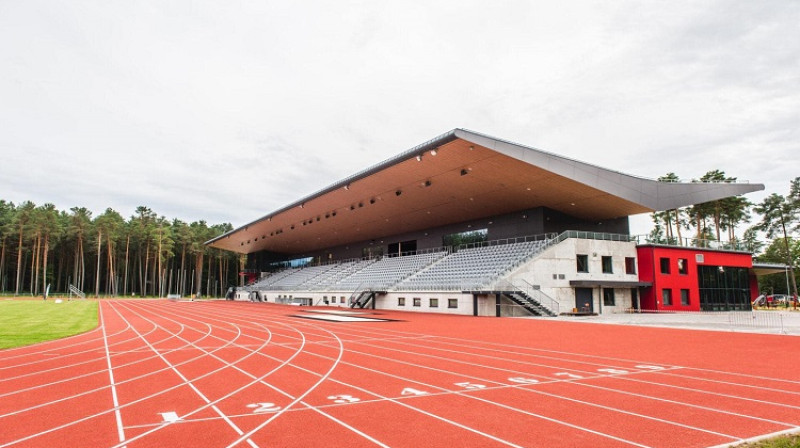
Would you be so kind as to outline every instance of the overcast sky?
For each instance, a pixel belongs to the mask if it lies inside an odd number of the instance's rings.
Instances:
[[[61,210],[83,205],[98,214],[110,206],[127,218],[140,204],[170,218],[242,225],[347,176],[458,126],[628,173],[654,178],[671,171],[688,181],[716,168],[740,179],[766,184],[766,192],[748,195],[754,202],[773,192],[787,194],[789,181],[800,174],[800,1],[441,1],[399,2],[359,1],[78,1],[0,0],[0,199],[54,203]],[[650,228],[647,216],[633,219],[632,233],[646,233]]]

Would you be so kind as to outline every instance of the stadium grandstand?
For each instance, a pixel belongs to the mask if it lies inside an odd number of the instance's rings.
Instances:
[[[695,274],[693,286],[682,287],[668,277],[652,273],[661,248],[637,243],[629,231],[629,216],[682,207],[762,190],[763,184],[733,183],[661,182],[618,172],[464,129],[455,129],[333,184],[206,243],[212,247],[248,254],[243,284],[230,294],[231,299],[307,305],[369,308],[495,316],[508,315],[556,316],[561,313],[608,313],[639,309],[742,309],[749,306],[755,276],[750,253],[728,249],[720,251],[728,257],[699,256],[713,250],[706,248],[682,248],[693,253],[675,255],[680,271],[707,272],[703,259],[736,264],[724,267],[738,279],[727,293],[716,291],[713,299],[703,293],[703,284]]]

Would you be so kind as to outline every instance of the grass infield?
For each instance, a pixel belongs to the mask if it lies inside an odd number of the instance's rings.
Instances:
[[[94,329],[98,324],[98,305],[96,301],[65,301],[58,303],[51,299],[46,301],[42,300],[0,300],[0,349],[22,346],[65,337],[85,332]]]

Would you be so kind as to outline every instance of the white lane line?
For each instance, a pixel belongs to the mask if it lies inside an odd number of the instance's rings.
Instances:
[[[501,444],[518,448],[522,448],[521,446],[484,432],[415,407],[395,399],[384,396],[357,386],[336,380],[329,377],[330,371],[325,376],[296,365],[291,366],[316,376],[320,376],[320,380],[315,387],[326,378],[331,381],[360,391],[365,393],[399,405],[405,407],[414,411],[473,433],[495,441]],[[336,338],[341,342],[336,334],[316,325],[310,325],[303,323],[303,326],[308,326],[325,332]],[[325,359],[331,359],[326,356],[310,353],[316,356]],[[265,357],[270,358],[271,356],[264,354],[260,354]],[[342,355],[341,351],[338,359],[340,360]],[[316,408],[306,404],[315,410]],[[311,391],[309,389],[304,395]]]
[[[632,378],[623,378],[629,381],[675,389],[681,390],[685,390],[702,394],[712,395],[727,398],[746,401],[773,406],[794,409],[800,409],[800,406],[792,405],[753,398],[746,397],[718,392],[711,391],[703,389],[681,386],[655,381],[644,380]],[[654,371],[651,373],[666,373],[663,371]],[[782,391],[776,390],[770,390],[770,391],[779,393]]]
[[[670,400],[664,400],[669,403],[700,409],[707,411],[731,415],[738,417],[773,423],[785,426],[794,426],[793,424],[777,420],[739,413],[717,408],[713,408],[690,403]],[[677,369],[670,369],[666,370],[642,370],[622,375],[598,375],[582,378],[580,381],[609,377],[647,384],[669,386],[655,381],[651,381],[635,378],[633,373],[662,373],[666,375],[676,375],[668,373]],[[386,347],[367,344],[360,344],[380,349],[394,351],[424,357],[430,357],[455,363],[471,365],[483,368],[505,371],[512,373],[519,373],[515,371],[477,364],[413,351],[386,348]],[[643,398],[655,400],[663,400],[657,397],[643,394],[638,394],[617,389],[587,384],[571,380],[552,381],[552,379],[544,375],[523,372],[527,375],[551,379],[550,382],[569,382],[583,386],[596,388],[622,394],[628,394]],[[775,403],[735,396],[727,397],[748,401],[753,401],[776,406],[789,406]],[[719,395],[712,392],[687,388],[681,388],[699,393]],[[364,352],[358,352],[366,355],[381,358],[380,356]],[[738,440],[737,437],[711,432],[715,434],[724,435]],[[495,358],[485,355],[475,355],[481,357]],[[397,362],[403,362],[390,358],[383,358]],[[427,347],[414,346],[424,349],[431,348]],[[703,431],[707,431],[701,428],[692,428]],[[468,353],[464,352],[456,351],[456,353]],[[563,397],[567,400],[571,399]]]
[[[694,380],[727,385],[745,388],[757,389],[770,392],[774,392],[782,394],[793,395],[800,395],[800,392],[784,390],[776,387],[769,387],[726,381],[694,376],[693,375],[671,374],[670,376],[684,378]],[[695,370],[697,369],[689,368],[689,370]]]
[[[385,448],[389,447],[371,436],[336,418],[309,404],[304,401],[299,401],[300,404],[311,410],[318,413],[375,444]],[[292,400],[296,401],[298,397],[292,395],[263,380],[264,376],[258,377],[249,372],[242,369],[237,366],[231,366],[248,377],[258,380],[257,382]],[[203,317],[229,324],[232,322],[226,321],[203,314],[194,312],[194,317]],[[306,346],[306,340],[303,333],[298,331],[291,325],[284,323],[277,324],[294,329],[299,334],[303,337],[301,345]],[[258,323],[255,324],[267,331],[269,331],[265,325]],[[251,414],[234,415],[233,417],[251,416]],[[296,355],[288,359],[284,364],[288,364]],[[287,409],[286,412],[300,410],[298,409]],[[233,395],[232,393],[227,396],[222,398],[223,399]],[[187,318],[184,314],[179,317]],[[194,421],[199,421],[204,419],[195,419]],[[195,318],[187,317],[192,320],[196,320]],[[228,330],[223,327],[218,327],[224,330]],[[314,373],[317,377],[321,374]],[[177,317],[178,313],[172,313]],[[237,389],[234,393],[238,393]],[[290,365],[296,368],[296,366]]]
[[[180,377],[182,381],[188,385],[201,399],[211,406],[214,411],[223,418],[223,419],[233,430],[239,434],[244,432],[233,422],[215,405],[202,392],[182,373],[168,360],[152,346],[150,342],[146,340],[143,336],[140,336],[145,344],[153,350],[170,368],[174,373]],[[254,448],[258,448],[258,445],[248,438],[247,443]],[[140,314],[136,313],[143,319],[157,326],[155,322],[148,319]],[[166,332],[173,333],[165,327],[159,325]],[[139,334],[138,330],[133,326],[133,331]],[[123,307],[127,308],[124,304]]]
[[[623,375],[596,375],[591,378],[582,379],[592,379],[612,376],[629,381],[652,385],[681,389],[703,394],[718,396],[786,408],[800,409],[800,407],[735,395],[726,394],[700,389],[672,385],[658,381],[640,379]],[[505,369],[453,359],[440,357],[420,352],[397,349],[372,344],[360,343],[361,344],[381,350],[386,350],[426,357],[432,357],[436,359],[442,359],[451,362],[477,366],[481,368],[527,374],[539,377],[548,378],[548,376],[541,374],[533,374]],[[670,373],[681,368],[670,368],[663,370],[645,370],[635,369],[641,373],[656,373],[667,376],[684,377],[682,374]],[[425,350],[440,350],[469,355],[470,352],[456,351],[412,344],[405,345],[415,347]],[[521,361],[507,360],[508,362],[541,367],[557,368],[557,367],[544,364],[532,363]],[[477,357],[493,359],[506,359],[479,354],[473,354]],[[569,370],[577,372],[594,374],[594,372],[586,372],[575,369],[564,368],[560,370]],[[782,424],[786,423],[768,419],[764,421],[772,421]],[[716,411],[725,413],[726,411],[719,409]],[[755,416],[747,416],[756,419],[761,419]],[[731,385],[739,385],[735,383],[725,383]],[[688,402],[684,404],[691,406]],[[748,387],[746,384],[741,387]],[[622,368],[629,369],[627,366]],[[775,392],[770,389],[765,389],[771,391]]]
[[[533,386],[533,384],[519,384],[511,385],[484,377],[471,375],[432,367],[364,352],[349,350],[350,353],[358,353],[366,356],[410,366],[415,368],[433,371],[450,375],[456,377],[460,377],[498,385],[500,387],[487,387],[481,390],[495,390],[513,388],[554,398],[578,403],[611,411],[684,428],[700,432],[708,433],[740,441],[738,437],[701,428],[673,421],[595,403],[571,398],[538,390],[527,386]],[[534,384],[563,383],[573,383],[575,380],[554,380],[546,376],[497,368],[497,370],[505,371],[510,374],[517,374],[521,373],[531,377],[539,377],[546,378],[550,381],[543,381]],[[367,369],[370,371],[427,386],[431,385],[408,378],[377,370]],[[473,365],[469,363],[432,355],[426,355],[415,352],[408,352],[417,355],[422,355],[441,360],[453,362],[460,364]],[[630,372],[630,375],[649,373],[648,371]],[[344,363],[357,368],[366,368],[356,364]],[[606,375],[598,375],[593,378],[606,377]],[[450,391],[459,394],[463,391]],[[489,366],[474,365],[478,367],[487,367]]]
[[[100,318],[102,331],[106,354],[107,365],[115,416],[117,426],[119,441],[124,443],[125,437],[116,388],[108,346],[108,342],[104,318],[103,305],[98,304],[100,309]]]
[[[331,378],[327,378],[332,382],[343,385],[396,404],[435,419],[457,427],[464,430],[484,437],[505,445],[515,447],[521,447],[511,442],[460,423],[432,413],[405,403],[400,400],[384,396],[375,392],[357,386]],[[303,326],[309,326],[313,328],[330,334],[338,339],[337,335],[330,331],[317,325],[311,325],[303,323]],[[615,436],[604,435],[604,436],[630,444],[644,448],[645,446],[614,437]],[[302,367],[293,365],[293,367],[317,376],[322,376],[319,373],[310,371]],[[330,359],[329,357],[313,353],[309,353],[315,356],[325,359]],[[268,355],[262,354],[263,357],[272,358]],[[584,431],[592,432],[594,431],[581,428]],[[252,321],[252,315],[247,318]],[[547,419],[547,417],[541,416],[540,418]],[[435,386],[431,386],[439,389],[443,389]],[[341,364],[350,364],[343,362]],[[603,433],[597,433],[599,436]]]

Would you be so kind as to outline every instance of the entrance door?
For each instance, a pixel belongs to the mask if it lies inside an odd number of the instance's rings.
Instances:
[[[575,288],[575,293],[576,303],[575,308],[580,312],[593,312],[593,288]]]

